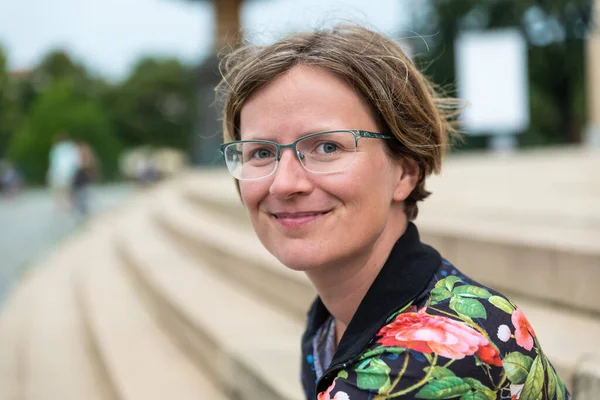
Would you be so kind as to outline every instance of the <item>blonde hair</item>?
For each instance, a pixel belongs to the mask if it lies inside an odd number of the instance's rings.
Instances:
[[[392,135],[397,139],[385,141],[390,156],[397,158],[411,158],[418,164],[420,173],[418,184],[403,204],[408,220],[416,218],[418,211],[417,202],[425,199],[430,193],[425,188],[425,177],[440,172],[443,157],[449,148],[451,138],[459,136],[454,124],[458,110],[458,100],[440,95],[440,91],[421,74],[396,41],[378,33],[356,25],[339,25],[333,28],[292,35],[267,46],[247,46],[234,51],[223,58],[220,64],[222,79],[216,89],[218,98],[223,104],[223,132],[225,141],[240,140],[240,114],[243,106],[253,93],[296,65],[307,65],[321,68],[339,77],[352,87],[371,109],[383,133]]]

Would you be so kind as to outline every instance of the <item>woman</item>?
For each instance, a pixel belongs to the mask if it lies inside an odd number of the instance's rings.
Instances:
[[[79,167],[76,172],[72,183],[73,191],[73,203],[76,210],[85,216],[89,213],[89,195],[88,190],[89,186],[97,177],[98,169],[96,156],[88,143],[83,140],[77,140],[76,145],[78,150],[80,162]]]
[[[80,159],[77,147],[65,131],[62,131],[55,136],[53,145],[50,150],[49,159],[49,165],[47,173],[47,179],[50,187],[54,193],[55,203],[57,210],[70,210],[72,206],[72,184],[80,164]]]
[[[531,326],[518,308],[504,296],[466,277],[432,248],[420,242],[416,226],[411,222],[417,215],[417,202],[426,198],[425,177],[439,170],[453,130],[449,121],[455,109],[453,101],[439,97],[430,83],[419,73],[395,41],[358,26],[340,26],[330,31],[324,30],[291,36],[267,47],[241,49],[226,58],[224,78],[218,89],[224,94],[224,143],[221,147],[229,171],[238,181],[238,188],[254,228],[263,245],[288,268],[306,273],[319,294],[310,309],[302,346],[302,381],[307,399],[367,399],[410,398],[432,399],[451,398],[472,399],[564,399],[569,393],[542,351]]]

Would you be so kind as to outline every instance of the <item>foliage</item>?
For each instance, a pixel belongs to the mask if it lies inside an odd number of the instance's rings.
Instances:
[[[516,2],[509,0],[431,0],[426,7],[420,8],[416,24],[412,29],[425,37],[424,41],[414,43],[417,62],[425,66],[427,74],[437,83],[443,86],[452,85],[455,80],[453,41],[460,32],[468,30],[481,30],[508,27],[516,27],[522,31],[528,43],[531,126],[520,138],[522,145],[552,144],[580,141],[585,118],[584,105],[584,41],[591,18],[591,0],[557,0]],[[477,138],[468,138],[466,147],[476,147],[485,146],[485,141]],[[449,94],[455,94],[451,86]]]
[[[4,50],[0,46],[0,159],[4,156],[9,143],[14,133],[18,128],[22,119],[22,113],[18,103],[16,92],[16,86],[9,76],[7,69],[7,58]]]
[[[193,126],[196,120],[197,108],[195,104],[196,91],[191,70],[174,59],[167,59],[163,60],[147,58],[140,61],[135,67],[130,77],[122,84],[116,87],[108,97],[114,122],[120,136],[127,145],[134,146],[144,144],[173,147],[184,150],[190,148]]]
[[[48,155],[55,136],[60,131],[65,130],[75,139],[82,139],[88,142],[97,155],[102,166],[103,175],[109,179],[116,176],[118,169],[118,157],[121,146],[119,141],[115,136],[107,113],[95,100],[77,92],[73,82],[67,79],[51,83],[35,101],[31,108],[26,122],[22,129],[16,134],[9,149],[10,156],[20,165],[28,179],[35,183],[43,183],[48,165]]]
[[[6,56],[0,46],[0,158],[10,156],[24,172],[29,182],[40,183],[44,181],[48,160],[48,153],[54,137],[60,130],[66,130],[75,138],[86,139],[98,155],[103,167],[103,177],[109,179],[118,175],[117,160],[124,145],[134,147],[145,145],[168,146],[183,149],[189,148],[198,109],[195,104],[195,87],[191,69],[172,59],[143,59],[135,67],[130,76],[121,83],[111,83],[90,74],[83,65],[71,58],[66,52],[59,50],[50,51],[34,69],[9,74],[6,67]]]

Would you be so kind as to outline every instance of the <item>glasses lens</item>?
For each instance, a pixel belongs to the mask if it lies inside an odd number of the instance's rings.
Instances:
[[[338,131],[332,132],[324,133],[308,137],[298,142],[297,149],[302,155],[300,158],[302,163],[307,170],[317,173],[326,173],[342,171],[349,167],[355,158],[356,150],[356,140],[353,134],[347,131]]]
[[[245,180],[257,179],[265,177],[269,175],[275,170],[276,164],[276,154],[277,150],[275,146],[271,144],[259,142],[242,142],[238,143],[233,143],[227,146],[224,151],[226,163],[229,171],[236,179]]]

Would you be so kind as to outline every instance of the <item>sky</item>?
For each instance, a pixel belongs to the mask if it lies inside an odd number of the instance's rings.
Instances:
[[[0,44],[8,51],[10,70],[26,70],[32,67],[51,49],[61,48],[66,50],[93,72],[112,80],[118,80],[124,78],[138,58],[146,55],[175,56],[188,63],[198,63],[211,52],[214,35],[213,8],[209,1],[194,2],[183,0],[2,0],[0,4]],[[387,34],[393,35],[398,33],[411,17],[410,4],[412,0],[377,0],[377,7],[373,6],[374,1],[354,0],[254,0],[246,2],[242,10],[242,25],[251,41],[261,43],[273,41],[283,33],[317,27],[336,21],[351,21],[365,24]]]

